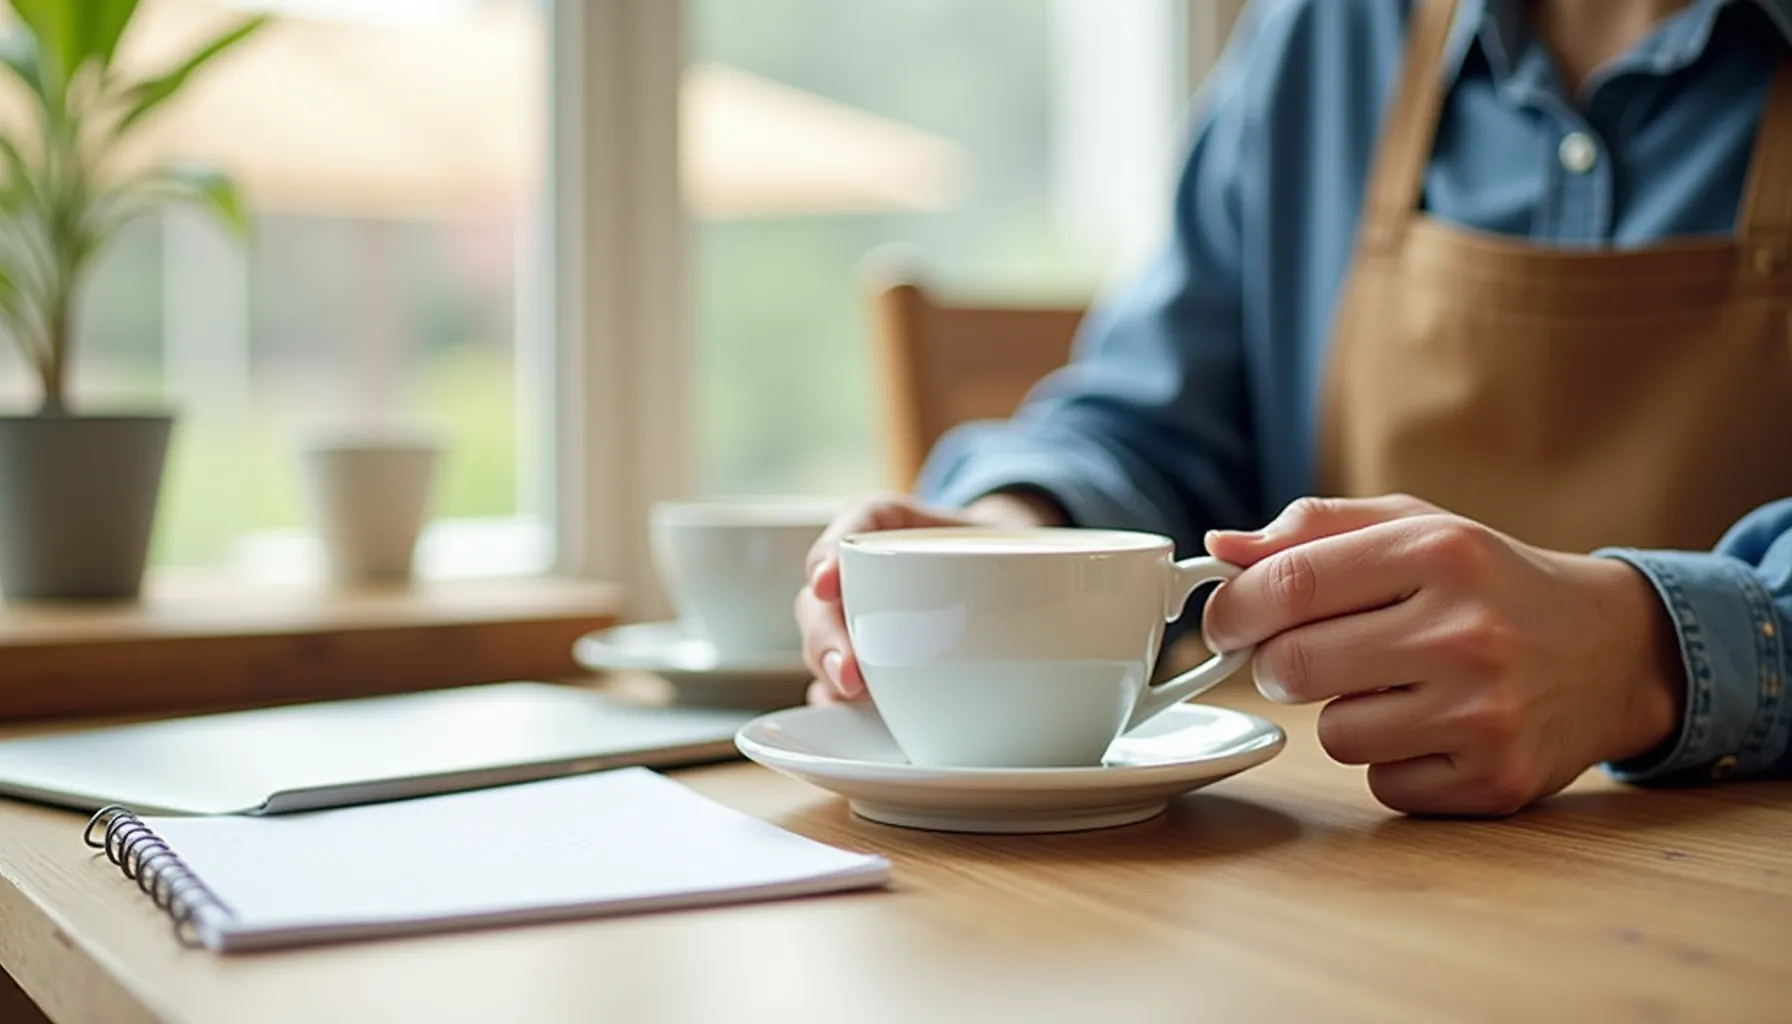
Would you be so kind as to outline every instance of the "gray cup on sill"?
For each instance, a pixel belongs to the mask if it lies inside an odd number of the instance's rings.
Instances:
[[[412,579],[415,548],[429,508],[436,469],[442,450],[441,442],[424,435],[367,432],[318,435],[302,441],[300,454],[308,501],[325,553],[330,582],[343,586],[404,583]]]

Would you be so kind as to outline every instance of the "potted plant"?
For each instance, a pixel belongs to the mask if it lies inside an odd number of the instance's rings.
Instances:
[[[155,74],[128,77],[113,60],[136,12],[139,0],[8,0],[15,22],[0,38],[0,82],[25,96],[32,115],[23,123],[0,128],[0,326],[42,382],[42,405],[34,415],[0,416],[0,592],[11,598],[131,598],[140,590],[173,415],[164,412],[141,415],[80,415],[69,408],[68,382],[79,302],[93,262],[125,224],[168,203],[190,202],[212,212],[230,231],[246,236],[248,220],[231,180],[216,171],[167,165],[126,173],[117,167],[119,150],[155,115],[178,97],[205,65],[261,28],[265,17],[248,17]]]

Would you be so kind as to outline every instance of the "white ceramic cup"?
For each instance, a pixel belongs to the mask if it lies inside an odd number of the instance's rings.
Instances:
[[[899,747],[913,764],[934,767],[1052,767],[1097,765],[1118,735],[1225,679],[1250,658],[1250,649],[1227,651],[1166,682],[1149,685],[1167,623],[1178,618],[1196,587],[1236,577],[1238,568],[1208,557],[1174,561],[1172,540],[1150,533],[1071,529],[997,531],[972,527],[862,533],[843,542],[841,567],[844,608],[850,639],[873,701]]]
[[[807,553],[840,508],[837,501],[767,500],[660,502],[651,511],[652,552],[669,600],[686,632],[705,639],[724,657],[795,657],[802,648],[793,613],[794,600],[804,584]]]
[[[441,444],[428,436],[343,434],[312,437],[300,445],[311,512],[324,547],[330,580],[345,585],[402,582],[411,578],[416,544],[427,513]]]

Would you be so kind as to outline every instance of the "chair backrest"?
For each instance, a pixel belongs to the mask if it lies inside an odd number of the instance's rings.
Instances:
[[[875,341],[883,374],[886,415],[884,445],[893,485],[905,491],[912,485],[930,448],[950,429],[965,422],[1010,417],[1037,381],[1067,362],[1085,307],[957,304],[942,301],[910,277],[872,284]]]

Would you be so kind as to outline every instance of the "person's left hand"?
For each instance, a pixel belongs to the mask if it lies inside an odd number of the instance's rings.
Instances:
[[[1247,569],[1215,592],[1205,614],[1204,633],[1215,651],[1258,643],[1252,666],[1259,690],[1269,699],[1289,703],[1327,701],[1318,718],[1318,737],[1329,755],[1345,764],[1367,764],[1370,791],[1389,808],[1410,813],[1502,815],[1560,790],[1592,765],[1650,752],[1678,729],[1685,685],[1678,647],[1664,608],[1645,577],[1621,561],[1540,550],[1410,497],[1355,500],[1302,499],[1259,533],[1209,533],[1208,552]]]

